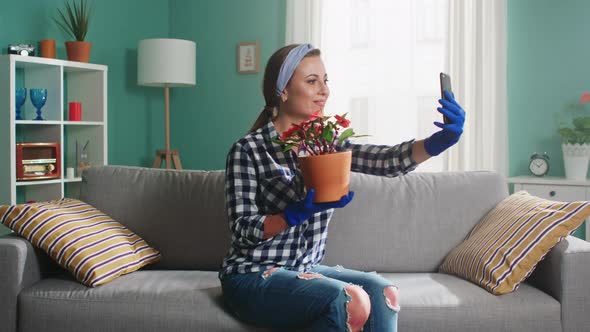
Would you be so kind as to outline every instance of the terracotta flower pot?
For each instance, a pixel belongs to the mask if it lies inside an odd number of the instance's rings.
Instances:
[[[55,45],[55,40],[53,39],[44,39],[40,41],[40,56],[46,58],[55,58],[56,56]]]
[[[303,175],[305,185],[307,189],[313,188],[315,192],[314,202],[318,203],[323,202],[331,202],[340,200],[342,196],[348,194],[351,168],[351,163],[352,151],[344,151],[330,154],[305,156],[298,156],[299,165]]]
[[[69,41],[65,43],[68,60],[72,61],[85,62],[89,62],[91,48],[92,44],[90,42],[76,41]]]

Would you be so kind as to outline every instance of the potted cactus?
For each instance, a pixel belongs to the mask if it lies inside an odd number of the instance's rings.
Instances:
[[[64,11],[58,9],[58,17],[53,19],[56,23],[61,28],[75,40],[71,41],[66,41],[65,43],[68,60],[82,62],[89,62],[92,43],[84,41],[87,33],[93,9],[89,5],[87,0],[72,0],[72,2],[66,0]]]
[[[572,126],[565,126],[561,125],[558,132],[562,139],[562,148],[566,178],[577,180],[582,180],[586,179],[588,165],[590,158],[590,116],[584,116],[583,115],[573,117],[572,122]],[[569,105],[569,109],[575,115],[583,106],[583,104],[590,101],[590,93],[583,93],[580,99],[580,105],[575,104]]]
[[[294,124],[277,139],[273,139],[274,142],[283,146],[285,152],[297,147],[298,162],[303,175],[304,183],[307,189],[314,188],[315,192],[314,202],[328,202],[337,201],[344,195],[348,194],[351,168],[351,161],[352,155],[351,151],[336,151],[336,145],[351,137],[361,137],[367,135],[355,135],[354,130],[349,128],[350,120],[346,119],[346,115],[324,116],[318,111],[313,113],[307,120],[300,124]]]

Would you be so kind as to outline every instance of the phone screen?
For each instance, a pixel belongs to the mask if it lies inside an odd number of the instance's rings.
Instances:
[[[440,83],[441,97],[442,99],[446,99],[444,95],[444,90],[446,90],[452,93],[451,79],[449,75],[441,72],[440,75]],[[445,116],[443,114],[443,121],[446,125],[446,123],[450,123],[449,119]]]

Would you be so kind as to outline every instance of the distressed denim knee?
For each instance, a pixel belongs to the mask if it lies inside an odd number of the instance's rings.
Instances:
[[[362,331],[362,329],[369,317],[371,309],[371,304],[369,296],[360,286],[351,284],[345,287],[346,293],[350,296],[351,300],[347,304],[347,329],[353,332]]]
[[[362,315],[362,305],[357,309],[355,306],[359,301],[351,296],[346,285],[343,284],[338,294],[330,303],[326,311],[323,312],[310,326],[308,330],[315,332],[341,332],[339,331],[354,332],[361,331],[364,323]],[[368,319],[368,314],[365,315],[364,320]],[[312,282],[315,280],[310,280],[308,281]],[[352,309],[353,313],[349,313]]]
[[[400,312],[399,297],[399,290],[397,286],[388,286],[384,288],[383,293],[385,297],[386,303],[388,307],[396,312]]]

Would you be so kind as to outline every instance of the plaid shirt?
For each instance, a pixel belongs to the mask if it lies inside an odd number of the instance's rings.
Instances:
[[[298,165],[296,152],[292,151],[284,152],[279,144],[272,142],[271,138],[280,136],[270,120],[263,127],[237,140],[232,146],[227,157],[225,179],[225,197],[231,235],[231,245],[228,253],[224,259],[219,274],[220,279],[224,274],[256,272],[279,266],[303,272],[320,263],[324,257],[328,226],[334,209],[316,213],[313,217],[296,226],[289,227],[271,238],[263,239],[264,221],[267,215],[281,213],[287,205],[303,199],[306,195],[301,172]],[[352,150],[351,171],[391,177],[404,174],[416,168],[417,164],[412,157],[412,148],[414,139],[394,146],[365,144],[353,144],[349,138],[336,147],[337,151]]]

